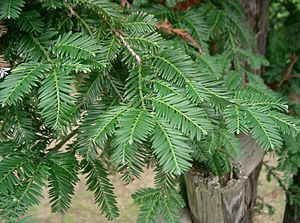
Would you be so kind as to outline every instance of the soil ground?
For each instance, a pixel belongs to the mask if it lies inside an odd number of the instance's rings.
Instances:
[[[34,221],[37,223],[107,223],[109,222],[100,214],[99,209],[93,202],[93,197],[92,193],[86,191],[84,177],[81,177],[81,181],[77,185],[75,194],[73,198],[71,208],[65,216],[51,213],[50,207],[47,196],[47,191],[45,191],[45,198],[38,207],[34,207],[30,209],[29,213]],[[118,199],[118,206],[120,210],[120,217],[116,220],[112,222],[116,223],[134,223],[138,212],[138,207],[134,205],[130,195],[138,189],[144,187],[149,187],[153,186],[153,173],[150,169],[143,174],[142,178],[129,185],[124,186],[118,175],[111,177],[112,181],[115,187],[115,193]],[[283,218],[285,197],[283,192],[275,181],[267,182],[265,169],[263,169],[259,179],[258,194],[264,201],[272,205],[275,209],[275,214],[270,217],[266,208],[254,214],[254,223],[281,223]],[[270,155],[266,155],[265,160],[268,160],[269,164],[276,165],[276,159]]]

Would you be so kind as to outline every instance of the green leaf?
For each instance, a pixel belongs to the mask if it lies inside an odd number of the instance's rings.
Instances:
[[[122,177],[127,183],[133,180],[127,177],[138,177],[142,171],[142,167],[144,166],[145,150],[141,149],[142,145],[147,141],[149,136],[152,132],[154,128],[154,124],[151,116],[146,111],[137,109],[129,109],[123,113],[121,117],[118,118],[118,122],[117,129],[115,133],[115,137],[112,145],[114,148],[112,156],[112,162],[118,166],[120,170],[124,170],[126,174]]]
[[[144,81],[144,76],[147,75],[147,71],[143,66],[139,65],[137,65],[131,70],[130,71],[129,75],[126,81],[125,90],[126,88],[125,95],[125,100],[129,100],[130,101],[138,108],[141,104],[144,109],[145,107],[145,101],[144,97],[145,87],[143,79]]]
[[[181,18],[183,22],[179,25],[182,26],[184,30],[187,28],[190,34],[197,42],[200,46],[202,50],[202,51],[207,52],[208,49],[206,41],[208,40],[209,36],[209,32],[208,27],[205,21],[204,20],[204,16],[200,14],[198,10],[189,9]]]
[[[124,26],[125,30],[129,31],[132,33],[147,33],[155,31],[155,28],[157,21],[154,16],[150,14],[146,14],[145,12],[134,12],[126,18],[126,23],[125,21]]]
[[[224,78],[225,78],[225,84],[226,88],[233,90],[239,89],[239,88],[241,85],[243,80],[242,76],[239,72],[233,71],[231,71],[227,73],[226,74]]]
[[[59,9],[63,8],[64,4],[65,3],[59,0],[49,0],[47,1],[46,1],[42,3],[42,7],[49,9]]]
[[[99,160],[89,161],[83,160],[82,163],[83,169],[83,174],[86,174],[88,190],[94,192],[95,203],[96,202],[100,208],[101,212],[105,215],[108,220],[113,220],[119,216],[118,209],[116,205],[117,203],[115,196],[113,192],[113,186],[108,178],[107,170],[104,167]]]
[[[95,13],[101,18],[109,25],[115,25],[115,23],[119,22],[121,15],[121,11],[119,6],[114,3],[113,3],[108,0],[80,0],[81,4],[88,9],[94,12]]]
[[[185,206],[184,202],[182,198],[175,190],[162,191],[159,189],[149,188],[145,188],[137,191],[136,193],[132,195],[135,203],[141,206],[140,211],[137,222],[148,222],[153,223],[157,222],[158,215],[161,214],[165,222],[179,223],[180,221],[179,208],[183,208]]]
[[[101,42],[100,53],[102,58],[103,57],[105,61],[112,62],[117,57],[121,50],[121,46],[122,46],[120,41],[117,37],[113,37],[109,39],[107,39]]]
[[[185,98],[178,95],[174,95],[170,94],[170,95],[160,98],[156,97],[151,98],[157,115],[162,118],[166,119],[170,123],[173,128],[176,128],[186,135],[188,137],[192,138],[196,137],[199,141],[202,135],[207,135],[212,128],[211,122],[207,118],[203,110],[199,107],[197,107]]]
[[[157,167],[155,170],[155,179],[154,177],[155,183],[155,187],[161,190],[168,190],[176,188],[178,180],[178,176],[174,174],[170,173],[167,173],[163,171],[161,167]]]
[[[60,58],[69,57],[72,59],[87,59],[93,57],[95,57],[97,52],[99,52],[99,47],[95,40],[88,36],[84,35],[80,33],[71,33],[70,31],[70,33],[60,36],[57,41],[54,47],[54,53],[56,53]]]
[[[32,167],[31,174],[22,184],[20,188],[18,188],[15,194],[16,200],[16,207],[20,207],[24,205],[28,207],[34,205],[38,205],[39,203],[39,199],[43,197],[42,192],[43,194],[43,188],[46,184],[44,182],[48,175],[48,167],[42,162],[38,163],[37,163]]]
[[[16,23],[19,27],[21,31],[37,33],[42,33],[44,29],[44,24],[38,11],[34,10],[30,11],[28,11],[21,13],[20,17],[16,22]]]
[[[225,148],[226,152],[227,152],[229,157],[234,158],[240,155],[241,153],[240,146],[241,148],[240,143],[237,137],[233,134],[228,133],[228,132],[223,130],[223,131],[218,132],[220,133],[220,137],[219,139],[222,143],[223,148]]]
[[[23,144],[24,142],[28,145],[36,140],[36,129],[34,126],[34,121],[28,114],[28,113],[20,109],[15,109],[14,113],[15,121],[14,132],[13,130],[14,140],[15,140],[17,144]]]
[[[248,127],[245,120],[245,112],[241,110],[239,106],[237,105],[228,105],[224,111],[224,115],[226,124],[227,126],[227,130],[231,133],[235,133],[240,134],[241,132],[243,133],[247,133],[248,131]]]
[[[54,152],[48,154],[48,158],[47,163],[50,168],[49,171],[50,175],[49,176],[49,195],[51,206],[52,212],[59,212],[63,214],[69,209],[71,202],[72,195],[74,194],[74,187],[76,183],[79,179],[78,180],[77,174],[78,164],[73,154],[69,152],[64,153]]]
[[[132,109],[125,111],[122,115],[118,120],[118,125],[115,134],[114,146],[115,148],[112,158],[114,163],[121,164],[129,164],[129,165],[135,161],[136,157],[137,147],[133,144],[143,144],[147,140],[148,136],[152,133],[154,126],[153,120],[149,114],[145,111],[137,109]]]
[[[10,154],[13,153],[14,150],[16,146],[14,141],[12,140],[10,141],[4,141],[0,142],[0,156],[5,157]]]
[[[291,136],[295,137],[299,134],[300,128],[299,130],[299,126],[295,125],[296,121],[293,117],[279,112],[273,111],[270,114],[270,116],[274,121],[277,125],[279,130],[284,134],[289,135],[293,135]]]
[[[152,138],[154,153],[157,157],[159,164],[162,168],[164,172],[173,173],[179,175],[190,169],[192,165],[190,162],[192,160],[191,153],[192,152],[188,145],[185,142],[187,139],[179,132],[172,128],[166,123],[160,120],[156,120],[156,127]]]
[[[99,123],[98,121],[95,127],[93,132],[96,134],[91,138],[100,146],[103,145],[104,141],[106,140],[108,136],[112,135],[114,131],[114,128],[117,122],[117,120],[128,108],[125,106],[118,106],[113,108],[101,116],[98,118],[100,118]]]
[[[43,61],[47,60],[46,64],[47,63],[51,63],[50,54],[48,50],[52,46],[53,42],[53,37],[58,33],[54,29],[50,28],[37,36],[36,36],[31,33],[24,33],[18,40],[16,49],[19,56],[29,61]]]
[[[125,106],[117,106],[112,108],[108,111],[102,114],[93,114],[93,129],[88,124],[87,128],[82,128],[79,137],[81,143],[80,148],[78,151],[83,154],[88,158],[94,159],[97,154],[95,150],[95,145],[102,147],[106,142],[109,136],[112,136],[115,132],[115,126],[116,128],[118,118],[129,108]]]
[[[136,143],[141,144],[146,141],[148,136],[150,135],[153,130],[154,124],[152,119],[150,115],[146,111],[137,109],[130,109],[123,113],[121,117],[118,120],[118,128],[116,132],[117,140],[116,144],[120,145]]]
[[[39,63],[32,62],[28,63],[23,63],[16,68],[12,70],[12,73],[8,76],[5,79],[0,85],[0,102],[2,106],[7,105],[15,105],[19,101],[23,99],[25,95],[31,93],[33,87],[37,87],[37,85],[40,81],[45,75],[44,73],[50,70],[50,64],[45,64]]]
[[[250,107],[260,108],[258,109],[262,111],[267,111],[273,109],[284,112],[287,112],[288,108],[288,107],[284,101],[283,103],[281,98],[277,98],[277,99],[269,97],[264,96],[259,93],[246,88],[241,91],[236,91],[235,98],[242,102],[244,104]]]
[[[21,11],[25,4],[25,1],[23,0],[1,0],[0,3],[0,19],[17,19],[19,16]]]
[[[193,63],[191,59],[180,50],[178,49],[173,49],[171,50],[163,50],[157,54],[152,56],[152,64],[154,67],[157,74],[166,80],[171,82],[179,86],[183,86],[183,84],[186,84],[191,76],[195,75],[196,71],[193,67]]]
[[[73,88],[72,87],[73,81],[69,75],[61,68],[57,68],[43,81],[42,86],[39,90],[39,107],[41,110],[42,117],[45,119],[46,124],[55,129],[58,129],[66,125],[72,116],[71,116],[74,112],[74,100],[72,96],[73,92]]]
[[[9,191],[13,191],[17,184],[21,183],[21,178],[16,177],[16,175],[14,175],[14,173],[19,175],[22,176],[25,174],[27,175],[31,172],[27,173],[28,169],[30,172],[32,163],[29,160],[22,156],[12,156],[10,157],[6,157],[0,161],[0,191],[1,193],[5,193]],[[23,173],[23,171],[27,171]]]
[[[258,94],[262,95],[262,98],[268,97],[274,100],[275,98],[275,100],[280,98],[280,96],[265,84],[262,78],[258,75],[253,74],[249,74],[247,75],[249,82],[247,86],[248,89]]]
[[[102,88],[103,84],[102,86],[103,79],[102,76],[103,74],[99,72],[94,72],[89,75],[89,77],[85,78],[83,78],[83,83],[80,84],[80,86],[78,86],[78,100],[80,103],[80,105],[84,105],[86,107],[90,104],[98,100],[99,96],[103,89]]]
[[[160,195],[160,190],[153,188],[143,188],[141,189],[140,189],[132,195],[132,197],[134,201],[135,204],[140,205],[144,203],[145,202],[149,201],[153,201],[157,199]]]
[[[199,70],[203,73],[204,73],[210,76],[216,80],[220,80],[222,76],[222,68],[218,57],[214,56],[202,55],[200,56],[198,56],[196,60],[196,64],[199,66]]]
[[[282,139],[278,131],[278,128],[275,123],[268,114],[265,113],[255,109],[248,109],[246,112],[248,117],[249,123],[250,128],[251,126],[251,133],[253,137],[258,143],[258,145],[259,145],[266,150],[272,150],[276,148],[281,148],[282,144]]]
[[[140,49],[142,52],[147,51],[153,53],[157,52],[160,47],[162,47],[165,42],[164,41],[160,35],[160,34],[153,32],[155,33],[136,33],[132,34],[127,37],[125,37],[125,41],[127,41],[131,47],[132,47],[135,49]]]
[[[261,55],[257,54],[255,55],[249,50],[239,49],[238,51],[241,57],[242,58],[246,60],[252,68],[257,69],[258,69],[262,66],[269,66],[269,63],[267,59]]]
[[[137,223],[155,223],[157,220],[159,212],[160,206],[159,202],[160,201],[156,200],[151,202],[146,202],[141,206],[137,221]]]
[[[178,207],[174,205],[174,204],[173,200],[169,199],[164,199],[161,204],[160,211],[163,217],[166,222],[178,223],[182,222],[180,220],[180,215]]]
[[[196,103],[200,103],[208,97],[207,92],[203,90],[203,86],[200,83],[200,79],[206,81],[207,77],[204,78],[199,75],[192,60],[179,49],[173,49],[171,50],[163,50],[159,53],[151,57],[151,64],[154,68],[155,73],[166,81],[178,86],[181,87],[185,85],[186,92],[189,99]]]
[[[135,203],[141,206],[137,222],[143,223],[145,222],[150,223],[152,223],[156,222],[159,213],[160,205],[159,199],[160,197],[160,190],[152,188],[144,188],[139,190],[134,194],[132,195],[132,199],[133,197]]]
[[[230,8],[224,8],[228,10],[227,11],[227,12],[223,14],[225,15],[228,23],[227,22],[228,31],[231,32],[234,37],[234,38],[239,39],[244,45],[245,43],[247,47],[251,48],[254,44],[254,39],[247,22],[242,18],[233,13],[232,12]]]

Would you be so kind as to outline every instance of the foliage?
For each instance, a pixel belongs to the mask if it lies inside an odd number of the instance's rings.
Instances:
[[[251,134],[260,146],[269,151],[282,149],[282,133],[298,133],[298,128],[287,114],[287,107],[281,98],[264,85],[262,79],[250,71],[267,64],[266,60],[252,52],[253,38],[247,27],[244,16],[237,2],[209,1],[189,5],[189,11],[185,9],[180,1],[168,1],[164,4],[154,1],[135,1],[130,8],[122,8],[115,2],[107,0],[83,0],[61,1],[46,1],[1,1],[0,17],[8,30],[0,39],[0,52],[13,68],[0,83],[1,124],[0,147],[0,216],[10,222],[17,222],[29,206],[38,204],[42,189],[46,184],[50,189],[51,211],[65,213],[70,205],[79,173],[86,175],[88,190],[93,192],[100,211],[111,221],[119,215],[112,184],[108,175],[116,171],[122,174],[122,179],[127,183],[139,177],[144,168],[151,166],[156,170],[156,188],[142,189],[132,196],[141,209],[137,222],[154,222],[159,214],[168,222],[179,222],[178,208],[185,206],[183,201],[176,191],[178,178],[192,167],[192,162],[200,162],[217,176],[230,171],[232,158],[240,153],[239,143],[235,136],[240,133]],[[163,26],[163,21],[170,24]]]

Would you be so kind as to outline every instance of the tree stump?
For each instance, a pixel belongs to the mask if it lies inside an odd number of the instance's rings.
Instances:
[[[185,177],[188,199],[189,208],[193,222],[198,223],[249,223],[253,221],[251,219],[253,207],[255,204],[257,189],[257,180],[261,167],[261,162],[265,153],[261,148],[257,146],[253,139],[245,135],[240,135],[239,137],[242,148],[242,155],[235,160],[233,170],[226,182],[221,177],[213,176],[204,169],[199,166],[195,165],[191,170],[186,173]]]

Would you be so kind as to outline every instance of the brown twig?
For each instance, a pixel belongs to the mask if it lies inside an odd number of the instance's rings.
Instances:
[[[289,78],[289,79],[292,78],[300,78],[300,74],[292,74],[294,75],[290,75]]]
[[[58,151],[70,140],[76,135],[78,134],[79,130],[79,128],[74,129],[69,135],[68,135],[57,144],[56,145],[54,148],[51,148],[52,151]]]
[[[278,85],[279,88],[285,81],[286,81],[292,78],[300,78],[300,75],[297,74],[291,75],[292,70],[295,64],[298,60],[298,56],[294,55],[293,55],[290,57],[291,61],[288,66],[286,70],[283,75],[283,78]]]
[[[177,35],[191,43],[195,48],[197,48],[200,54],[203,54],[203,51],[201,47],[197,41],[188,33],[182,29],[174,28],[173,28],[171,23],[166,20],[164,21],[159,23],[155,26],[159,29],[161,29],[170,34],[174,34]]]
[[[135,59],[138,63],[141,63],[141,57],[132,49],[130,45],[125,39],[119,32],[115,31],[116,36],[120,39],[123,45],[127,48],[130,53]]]
[[[125,7],[130,8],[131,6],[131,4],[127,1],[129,0],[121,0],[120,4],[122,8],[123,7],[124,8]]]

